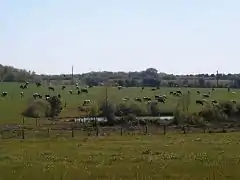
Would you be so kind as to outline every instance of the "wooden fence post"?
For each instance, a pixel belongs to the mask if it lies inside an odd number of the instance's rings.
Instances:
[[[149,133],[148,132],[148,126],[146,124],[145,129],[145,134]]]
[[[25,123],[25,118],[23,116],[22,121],[23,126]]]
[[[72,139],[74,136],[74,128],[72,128]]]
[[[166,135],[166,125],[164,125],[163,128],[164,131],[164,135]]]
[[[47,136],[50,137],[50,129],[48,128],[47,132]]]
[[[24,126],[22,129],[22,139],[25,139],[25,135]]]
[[[123,130],[122,126],[120,130],[121,136],[123,135]]]

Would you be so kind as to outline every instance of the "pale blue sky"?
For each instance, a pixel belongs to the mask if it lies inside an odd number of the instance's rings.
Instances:
[[[151,66],[162,72],[183,74],[188,73],[216,72],[217,68],[221,72],[240,73],[240,0],[234,0],[0,0],[0,64],[10,65],[35,71],[39,73],[58,74],[71,71],[71,65],[75,66],[75,73],[106,70],[117,71],[128,71],[143,70]]]

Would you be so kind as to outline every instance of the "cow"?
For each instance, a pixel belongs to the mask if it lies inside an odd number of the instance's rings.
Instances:
[[[79,90],[77,90],[77,94],[80,95],[81,93],[81,91]]]
[[[1,95],[2,97],[6,97],[8,94],[8,92],[2,92]]]
[[[217,104],[218,102],[216,100],[212,100],[212,104]]]
[[[197,94],[200,95],[200,91],[197,91]]]
[[[130,99],[128,98],[122,98],[123,101],[128,101]]]
[[[203,104],[205,103],[201,100],[196,100],[196,104],[204,105]]]
[[[47,101],[50,97],[50,95],[46,94],[45,97],[45,98]]]
[[[123,87],[122,86],[118,86],[118,88],[120,91]]]
[[[151,101],[151,98],[147,97],[143,97],[143,100],[146,101]]]
[[[20,94],[21,100],[23,98],[24,94],[24,92],[20,92]]]
[[[50,86],[49,85],[48,90],[56,91],[55,90],[55,88]]]
[[[165,98],[161,97],[156,100],[161,103],[165,103]]]
[[[62,95],[58,94],[58,98],[61,98],[61,96]]]
[[[83,106],[84,106],[90,103],[92,101],[88,100],[84,100]]]
[[[236,101],[235,100],[231,100],[232,103],[235,104],[236,104]]]
[[[38,93],[33,93],[33,97],[34,99],[41,98],[41,95]]]
[[[63,90],[67,87],[64,85],[60,88]]]
[[[82,87],[81,92],[88,93],[88,89],[84,88],[83,89]]]
[[[72,94],[73,93],[72,90],[69,90],[69,94]]]
[[[41,85],[40,81],[39,83],[38,81],[36,84],[37,87],[40,87]]]
[[[203,95],[204,98],[208,98],[211,97],[207,94],[203,94]]]
[[[139,98],[135,98],[135,101],[141,102],[143,101]]]

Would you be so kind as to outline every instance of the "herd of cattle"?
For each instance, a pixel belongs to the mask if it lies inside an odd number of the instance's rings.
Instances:
[[[156,103],[157,102],[162,103],[166,103],[166,102],[168,98],[167,95],[155,95],[153,98],[149,97],[144,97],[142,98],[138,97],[134,98],[135,101],[140,102],[146,102],[151,103],[154,99]],[[197,91],[197,95],[203,97],[200,99],[196,100],[196,104],[203,105],[205,104],[203,103],[210,102],[206,100],[211,97],[211,94],[216,90],[213,88],[206,94],[201,94],[201,92],[199,91]],[[78,83],[75,84],[76,94],[80,95],[82,93],[88,93],[89,89],[93,86],[87,86],[84,88],[80,88],[78,84]],[[180,88],[176,91],[173,91],[169,92],[169,95],[177,97],[181,97],[183,94],[183,93]],[[43,97],[40,93],[35,92],[32,96],[33,96],[34,99],[42,99]],[[20,85],[20,88],[23,89],[27,89],[29,84],[29,82],[25,82],[25,83]],[[55,91],[55,88],[52,86],[48,86],[48,90],[51,91]],[[2,97],[6,97],[8,94],[8,92],[2,92],[1,95]],[[84,100],[83,106],[84,105],[88,104],[92,101],[88,100]],[[44,97],[47,100],[50,98],[50,94],[45,94]],[[24,96],[24,91],[20,92],[20,97],[23,98]],[[123,101],[126,101],[131,100],[127,97],[122,98]],[[216,104],[219,102],[216,100],[212,100],[210,101],[214,104]],[[62,91],[65,90],[66,86],[64,85],[62,85],[61,89]],[[37,88],[38,87],[40,87],[43,85],[40,83],[36,83]],[[69,90],[68,92],[69,94],[73,94],[73,90]],[[118,86],[119,91],[120,90],[124,88],[122,86]],[[61,98],[61,94],[57,94],[58,98]],[[152,91],[156,91],[158,89],[153,88]],[[236,103],[236,101],[234,100],[230,100],[234,103]],[[191,94],[190,90],[186,93]],[[236,94],[236,92],[231,92],[232,94]],[[144,87],[142,87],[142,92],[144,89]]]

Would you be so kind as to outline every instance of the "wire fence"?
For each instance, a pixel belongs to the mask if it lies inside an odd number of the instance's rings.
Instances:
[[[0,135],[2,139],[20,139],[43,138],[71,138],[87,136],[101,136],[118,135],[122,136],[129,135],[165,135],[171,133],[187,134],[196,133],[214,133],[235,132],[240,132],[240,128],[227,125],[218,127],[200,127],[187,125],[183,126],[178,126],[156,125],[149,125],[127,126],[114,126],[108,127],[94,126],[86,125],[82,123],[61,123],[41,124],[37,122],[40,120],[36,119],[35,125],[31,124],[24,124],[12,126],[5,126],[0,129]]]

